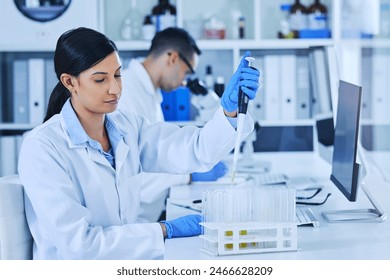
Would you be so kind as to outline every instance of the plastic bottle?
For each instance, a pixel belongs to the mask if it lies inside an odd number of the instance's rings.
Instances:
[[[307,29],[307,8],[299,2],[301,1],[299,0],[295,0],[294,4],[291,6],[290,13],[290,26],[292,31],[294,31],[298,32],[303,29]]]
[[[244,39],[245,37],[245,17],[241,16],[240,18],[239,16],[238,23],[239,35],[239,39]]]
[[[320,29],[327,29],[328,23],[327,25],[328,14],[327,7],[320,2],[320,0],[315,0],[313,4],[308,7],[308,25],[309,29],[317,30]]]
[[[235,10],[231,11],[231,19],[233,24],[230,27],[231,30],[227,32],[231,34],[232,39],[239,39],[240,26],[238,25],[240,24],[239,20],[242,15],[241,11],[237,9],[238,10]]]
[[[160,0],[159,3],[159,7],[156,12],[157,12],[156,25],[156,31],[161,31],[169,27],[175,27],[176,25],[176,7],[168,2],[170,1],[168,0]]]
[[[154,6],[153,7],[151,13],[151,18],[154,25],[156,26],[157,21],[157,17],[159,13],[161,6],[162,0],[160,0],[157,2],[159,3]]]
[[[214,78],[212,74],[212,67],[211,65],[207,65],[206,68],[205,82],[208,89],[212,89],[214,85]]]
[[[212,15],[205,21],[204,26],[204,30],[205,38],[208,39],[224,39],[226,35],[226,26],[224,22],[216,15]]]
[[[140,39],[140,34],[142,18],[140,13],[137,8],[137,0],[131,0],[131,7],[128,14],[124,20],[121,29],[121,36],[123,40],[136,40]]]
[[[131,19],[128,17],[126,17],[123,22],[121,29],[121,38],[124,40],[131,40],[132,38],[132,30]]]
[[[145,40],[152,40],[155,34],[156,30],[155,25],[152,21],[152,19],[150,15],[146,15],[144,18],[144,20],[142,28],[142,38]]]
[[[280,10],[282,14],[282,17],[280,23],[280,29],[278,32],[278,38],[284,39],[289,38],[296,38],[297,36],[297,34],[292,31],[290,25],[290,16],[291,4],[281,4],[280,6]]]

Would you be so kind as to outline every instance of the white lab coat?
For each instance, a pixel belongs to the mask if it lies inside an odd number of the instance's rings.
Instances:
[[[109,115],[125,135],[120,141],[115,152],[116,169],[114,169],[103,155],[85,143],[75,145],[69,137],[62,113],[54,116],[48,121],[32,130],[26,137],[22,145],[19,160],[19,174],[25,189],[25,201],[27,220],[34,239],[34,259],[162,259],[164,254],[164,244],[161,227],[158,223],[135,223],[139,206],[140,184],[139,171],[187,173],[209,169],[233,149],[237,133],[220,109],[209,123],[202,129],[190,126],[181,129],[174,125],[166,123],[151,125],[144,119],[130,113],[123,114],[119,110]],[[247,116],[245,134],[249,133],[253,127],[253,120]]]
[[[136,113],[144,117],[151,123],[163,122],[164,118],[161,106],[163,99],[162,94],[160,89],[155,90],[150,77],[146,70],[139,60],[133,58],[126,69],[122,70],[122,94],[119,104],[119,108]],[[158,173],[159,174],[142,173],[142,183],[140,199],[139,221],[144,221],[153,222],[157,221],[161,213],[165,208],[165,201],[171,186],[185,184],[189,183],[190,179],[189,174],[182,175]]]

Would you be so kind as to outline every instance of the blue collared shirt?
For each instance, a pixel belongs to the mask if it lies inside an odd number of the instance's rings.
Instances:
[[[106,153],[99,142],[89,137],[83,128],[70,102],[70,98],[62,108],[62,112],[64,116],[64,120],[68,129],[69,136],[74,144],[81,144],[86,143],[92,148],[98,151],[106,158],[115,170],[115,151],[117,147],[119,142],[123,137],[125,133],[118,128],[111,119],[110,116],[106,115],[104,124],[111,144],[111,149]]]

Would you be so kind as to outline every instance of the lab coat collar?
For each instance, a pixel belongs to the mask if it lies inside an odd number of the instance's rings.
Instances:
[[[87,149],[90,159],[98,163],[111,167],[108,161],[100,154],[99,149],[96,145],[95,141],[88,136],[84,130],[72,107],[69,98],[64,105],[61,112],[63,119],[65,130],[69,138],[69,148],[75,148],[80,146],[88,147],[87,142],[92,149]],[[116,165],[116,170],[119,171],[126,159],[129,149],[129,147],[124,143],[123,138],[127,133],[116,125],[109,114],[107,114],[105,120],[105,124],[112,148],[114,152]]]
[[[106,117],[106,124],[105,124],[109,135],[111,144],[114,152],[115,158],[116,168],[117,172],[119,172],[127,157],[127,155],[129,151],[129,147],[125,144],[123,140],[125,136],[127,133],[116,125],[114,121],[112,121],[110,114],[107,114]]]
[[[68,99],[62,108],[61,113],[63,117],[64,122],[67,133],[70,138],[71,142],[74,146],[80,145],[88,142],[88,136],[84,130],[73,109],[70,102],[70,99]]]
[[[64,105],[61,112],[65,126],[65,130],[66,130],[71,142],[74,146],[81,145],[93,141],[87,134],[83,128],[70,102],[69,98]],[[113,122],[111,117],[107,113],[105,120],[105,124],[113,150],[115,151],[120,141],[127,133],[121,129]],[[90,145],[94,148],[96,148],[94,144]]]
[[[106,117],[105,121],[105,125],[109,135],[112,146],[113,144],[114,151],[116,150],[117,146],[121,139],[123,139],[127,134],[128,133],[116,125],[117,124],[113,121],[111,116],[109,115],[111,114],[107,114]]]

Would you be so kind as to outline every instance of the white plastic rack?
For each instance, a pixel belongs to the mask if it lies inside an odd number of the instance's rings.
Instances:
[[[211,255],[230,255],[241,254],[262,253],[288,251],[297,251],[297,226],[296,222],[286,223],[269,224],[254,222],[247,222],[245,223],[201,223],[204,229],[204,234],[200,236],[202,240],[201,250]]]

